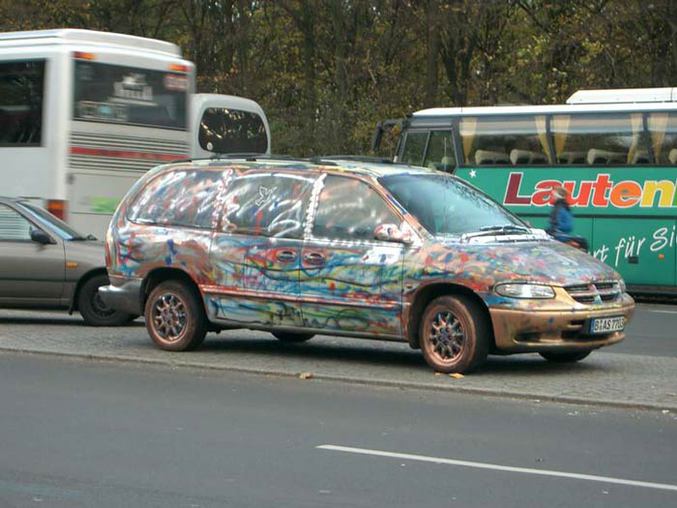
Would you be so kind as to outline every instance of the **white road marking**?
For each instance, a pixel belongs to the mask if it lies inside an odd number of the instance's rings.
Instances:
[[[673,310],[653,309],[645,309],[646,311],[656,313],[675,314],[677,314],[677,310]]]
[[[623,485],[671,491],[677,491],[677,485],[632,480],[610,477],[541,469],[507,466],[496,464],[477,462],[420,455],[399,453],[377,450],[325,444],[315,447],[325,450],[384,457],[458,466],[481,469],[485,469],[517,473],[557,477]]]

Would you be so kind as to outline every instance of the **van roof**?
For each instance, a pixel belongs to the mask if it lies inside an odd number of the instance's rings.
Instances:
[[[183,57],[179,46],[169,42],[148,38],[124,34],[105,32],[81,29],[51,29],[47,30],[21,31],[0,33],[0,46],[14,46],[12,47],[57,44],[81,44],[107,46],[113,46],[145,50],[177,57]]]
[[[356,160],[328,159],[316,158],[311,160],[307,159],[279,158],[262,156],[250,157],[232,157],[221,159],[203,159],[179,162],[167,166],[168,169],[173,167],[190,165],[203,167],[224,168],[231,166],[246,170],[258,170],[272,168],[299,170],[320,171],[337,174],[355,174],[374,177],[378,177],[404,174],[435,174],[434,170],[422,167],[403,164],[368,162]]]

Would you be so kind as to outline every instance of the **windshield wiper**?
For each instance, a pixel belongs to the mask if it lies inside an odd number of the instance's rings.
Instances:
[[[519,231],[527,233],[530,231],[527,227],[510,224],[506,224],[504,225],[500,225],[484,226],[480,228],[480,232],[510,232]]]
[[[526,234],[531,233],[529,229],[523,226],[507,224],[508,225],[494,225],[481,227],[479,231],[475,232],[465,233],[462,236],[466,238],[471,238],[485,236],[492,236],[516,234]]]

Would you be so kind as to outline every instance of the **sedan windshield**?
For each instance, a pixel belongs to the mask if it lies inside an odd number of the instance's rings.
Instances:
[[[524,233],[528,231],[526,224],[485,195],[457,179],[445,174],[401,174],[379,178],[380,182],[408,212],[415,216],[424,227],[434,236],[457,235],[466,233],[481,232],[503,234]]]

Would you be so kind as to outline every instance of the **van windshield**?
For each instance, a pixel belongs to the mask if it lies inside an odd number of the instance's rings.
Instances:
[[[440,174],[404,174],[381,177],[379,181],[408,212],[415,216],[424,227],[434,236],[457,235],[474,232],[503,230],[511,233],[528,232],[528,226],[489,197],[457,179],[448,175]]]

